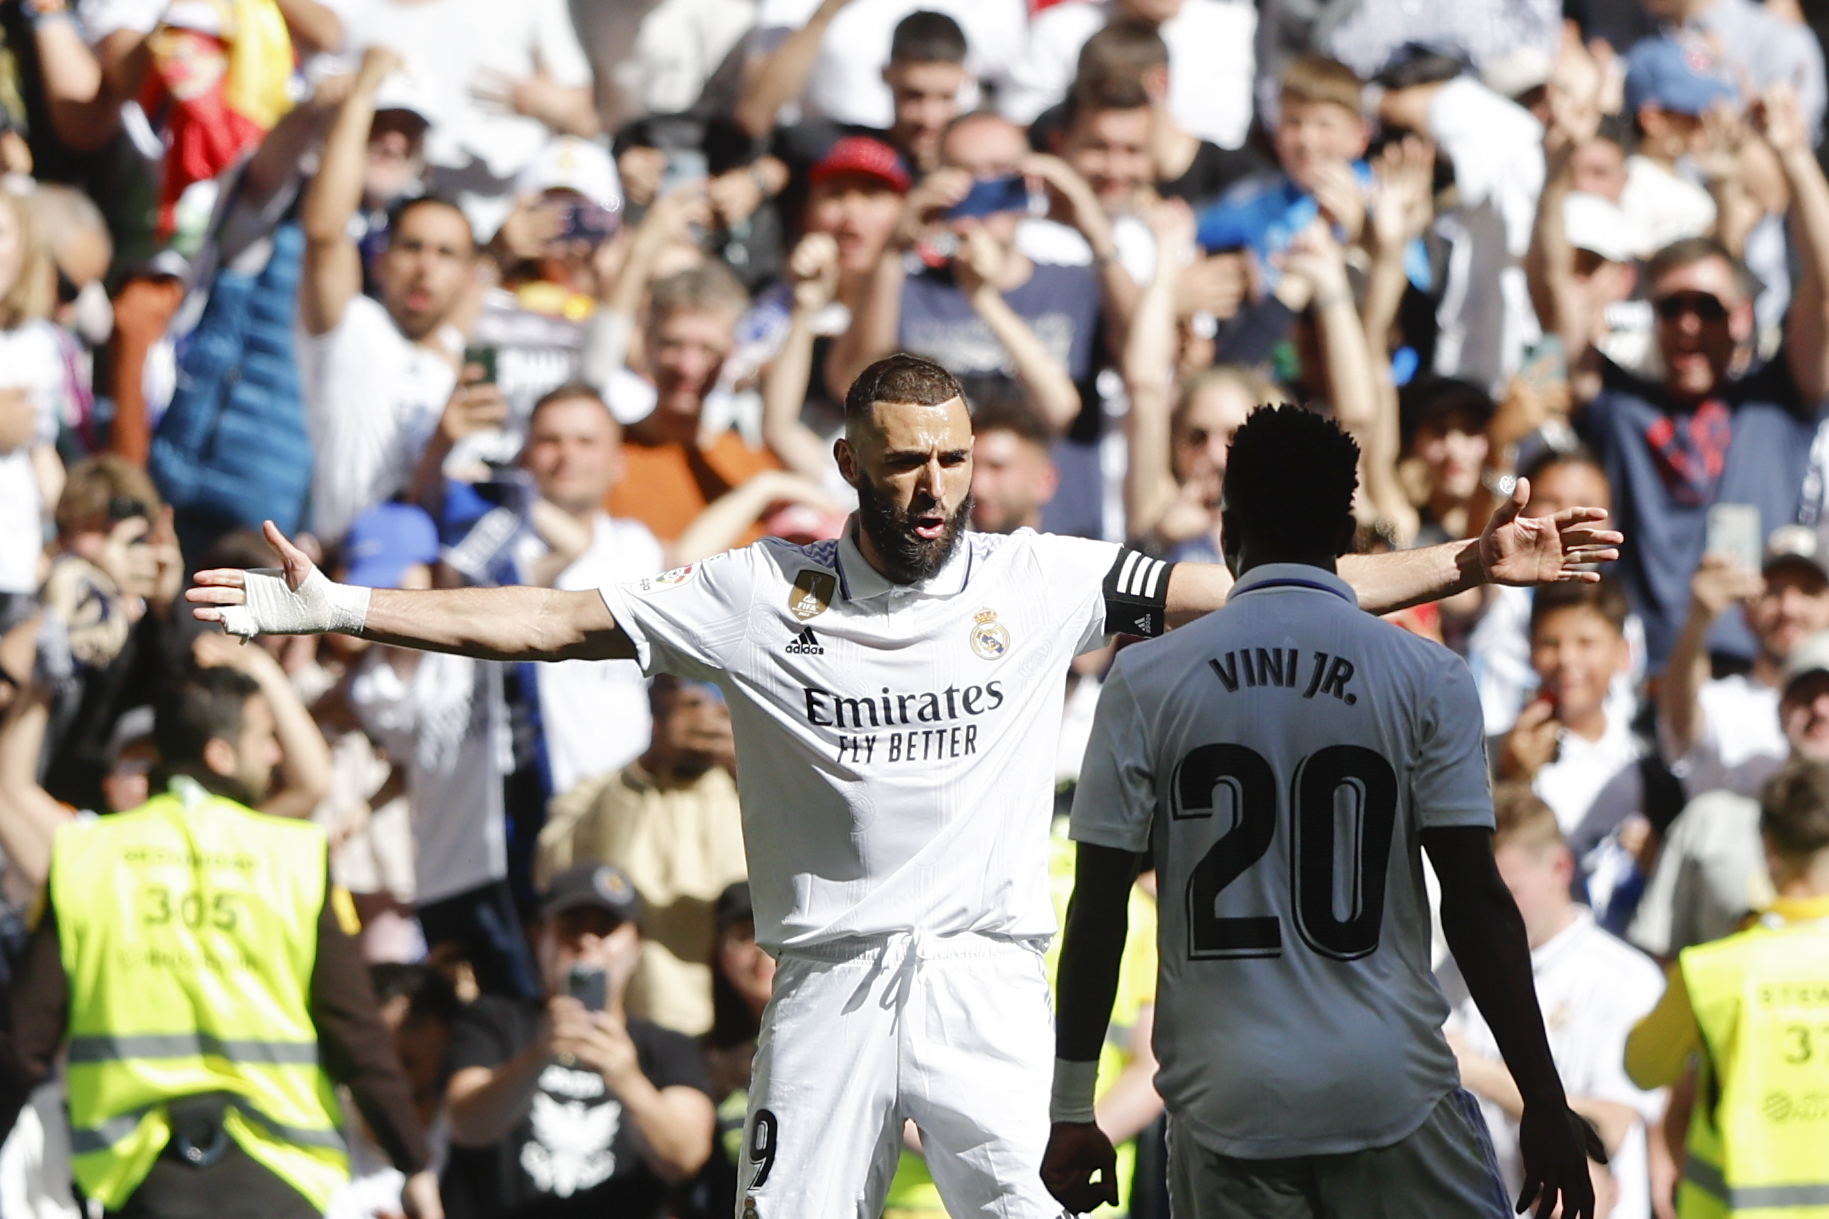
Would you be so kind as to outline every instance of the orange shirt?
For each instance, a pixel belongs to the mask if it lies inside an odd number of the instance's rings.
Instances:
[[[623,440],[627,473],[607,497],[604,507],[613,516],[639,520],[664,544],[675,541],[707,505],[762,470],[780,467],[770,450],[750,448],[735,430],[724,432],[709,451],[678,443],[644,443],[632,435]],[[759,522],[737,542],[743,546],[764,536]]]

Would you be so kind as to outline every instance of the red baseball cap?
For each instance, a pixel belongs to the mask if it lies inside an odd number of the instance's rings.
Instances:
[[[898,193],[904,193],[911,187],[912,177],[898,153],[887,144],[867,136],[848,136],[837,140],[810,171],[810,182],[815,185],[838,174],[857,174],[879,180]]]

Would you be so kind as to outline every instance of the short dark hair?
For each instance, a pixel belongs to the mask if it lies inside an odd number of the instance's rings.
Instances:
[[[1146,71],[1169,64],[1168,48],[1156,26],[1134,18],[1122,18],[1109,23],[1091,36],[1081,48],[1076,67],[1076,83],[1097,78],[1126,77],[1140,83]]]
[[[889,61],[893,63],[963,63],[967,56],[968,44],[962,28],[952,17],[940,12],[922,10],[911,13],[897,24],[892,35]]]
[[[1407,448],[1423,427],[1457,415],[1463,416],[1479,431],[1484,431],[1496,411],[1494,400],[1485,388],[1472,380],[1427,374],[1414,379],[1399,392],[1399,415],[1403,444]]]
[[[1223,494],[1226,513],[1244,541],[1287,553],[1336,552],[1342,538],[1350,535],[1360,453],[1358,445],[1333,420],[1299,406],[1281,405],[1255,408],[1236,432],[1230,446]]]
[[[552,404],[565,401],[584,400],[594,402],[608,414],[620,433],[620,426],[598,389],[587,381],[574,380],[566,382],[543,394],[535,402],[528,414],[528,427],[531,428],[532,421],[543,409]]]
[[[377,1004],[385,1005],[396,998],[405,997],[408,1001],[408,1016],[426,1016],[445,1024],[454,1023],[461,1010],[461,1003],[451,982],[445,975],[428,965],[415,963],[382,962],[369,965],[369,975]]]
[[[1761,812],[1760,827],[1775,853],[1789,860],[1804,861],[1829,847],[1829,763],[1794,757],[1766,783],[1760,793]]]
[[[457,202],[449,197],[434,192],[399,200],[388,211],[388,240],[390,244],[395,240],[404,221],[411,213],[424,207],[441,207],[454,212],[463,222],[473,251],[477,245],[475,233],[468,216]]]
[[[1622,585],[1616,577],[1608,576],[1595,583],[1554,583],[1536,589],[1533,594],[1530,622],[1530,630],[1533,637],[1541,624],[1550,614],[1568,609],[1586,608],[1602,616],[1615,630],[1623,635],[1630,610],[1629,603]]]
[[[1647,260],[1645,282],[1649,288],[1672,271],[1711,259],[1719,259],[1727,264],[1743,297],[1749,298],[1757,294],[1759,286],[1741,260],[1724,243],[1713,237],[1698,236],[1679,239],[1659,249]]]
[[[251,677],[231,668],[220,667],[193,668],[183,679],[167,687],[156,704],[153,738],[164,766],[176,768],[201,763],[208,742],[217,738],[234,743],[241,731],[247,702],[260,688]]]
[[[878,360],[869,366],[854,380],[845,397],[845,414],[847,421],[868,419],[874,406],[879,403],[906,403],[920,405],[938,405],[965,395],[957,378],[934,361],[907,353],[898,352]]]
[[[1083,78],[1075,82],[1062,106],[1062,127],[1069,130],[1084,117],[1108,111],[1133,111],[1150,108],[1153,104],[1140,78],[1121,75],[1102,75]]]
[[[1013,391],[1007,387],[1001,392],[990,390],[975,391],[967,396],[971,405],[974,437],[991,432],[1004,431],[1047,452],[1054,440],[1054,431],[1046,420],[1021,396],[1020,391]]]

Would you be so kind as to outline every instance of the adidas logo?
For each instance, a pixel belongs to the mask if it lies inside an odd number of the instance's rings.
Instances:
[[[818,640],[812,628],[808,627],[798,633],[786,647],[786,652],[790,654],[813,655],[823,655],[825,650]]]

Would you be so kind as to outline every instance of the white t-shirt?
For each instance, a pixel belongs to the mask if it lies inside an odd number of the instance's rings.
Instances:
[[[1755,795],[1763,782],[1781,766],[1791,750],[1782,729],[1779,712],[1780,690],[1738,674],[1704,683],[1696,693],[1703,719],[1695,743],[1671,768],[1692,796],[1723,789],[1742,795]]]
[[[407,770],[415,849],[415,895],[421,905],[452,897],[507,877],[502,777],[512,769],[512,747],[503,698],[500,664],[438,653],[425,653],[406,681],[381,653],[373,652],[351,685],[350,697],[367,733]]]
[[[1620,198],[1620,207],[1636,230],[1644,235],[1647,251],[1655,251],[1677,240],[1705,234],[1714,224],[1717,210],[1713,198],[1706,189],[1671,172],[1645,157],[1635,155],[1626,159],[1627,179]]]
[[[491,113],[478,104],[471,91],[499,74],[517,82],[535,75],[536,63],[560,85],[573,88],[592,84],[591,67],[574,29],[565,0],[370,0],[351,22],[354,44],[387,46],[400,54],[430,121],[424,154],[441,188],[458,195],[481,241],[489,240],[509,210],[511,182],[554,133],[540,120],[520,115]]]
[[[1027,11],[1023,0],[854,0],[835,15],[824,36],[801,99],[804,114],[885,130],[893,124],[893,98],[882,78],[895,26],[915,11],[937,11],[953,18],[967,37],[967,71],[975,80],[1001,81],[1006,78],[1024,43]],[[802,27],[818,8],[819,0],[762,0],[755,23],[760,47],[778,43],[786,34]],[[976,90],[968,86],[959,99],[962,113],[976,105]]]
[[[642,668],[718,683],[731,707],[758,941],[774,950],[904,931],[936,936],[970,932],[1017,938],[1047,937],[1056,929],[1046,875],[1055,760],[1069,661],[1104,636],[1106,603],[1101,584],[1120,552],[1114,544],[1023,531],[1007,535],[966,534],[950,563],[924,584],[895,586],[868,564],[850,537],[798,547],[772,538],[654,578],[602,589],[607,606],[635,643]]]
[[[1255,71],[1254,42],[1258,17],[1254,6],[1241,0],[1185,0],[1177,15],[1158,29],[1169,51],[1169,113],[1176,123],[1190,133],[1226,148],[1238,148],[1248,135],[1252,119],[1252,83]],[[1021,58],[1011,68],[1009,86],[998,96],[999,110],[1012,121],[1027,127],[1045,110],[1063,100],[1072,84],[1083,44],[1113,18],[1118,7],[1109,0],[1096,3],[1060,3],[1043,11],[1031,22]]]
[[[1599,927],[1584,906],[1569,926],[1532,951],[1533,978],[1553,1058],[1568,1094],[1619,1103],[1634,1109],[1646,1124],[1662,1115],[1664,1092],[1641,1090],[1624,1074],[1625,1039],[1634,1025],[1654,1008],[1664,989],[1663,974],[1649,958]],[[1610,1165],[1621,1194],[1612,1212],[1614,1219],[1649,1219],[1650,1205],[1645,1124],[1636,1124]],[[1454,1008],[1445,1028],[1465,1037],[1473,1050],[1494,1061],[1503,1058],[1490,1029],[1472,1000],[1458,968],[1450,958],[1439,971],[1440,986]],[[1492,1101],[1480,1100],[1509,1197],[1516,1197],[1523,1182],[1517,1123]]]
[[[1636,764],[1643,753],[1639,742],[1630,730],[1627,718],[1608,711],[1606,728],[1599,741],[1591,741],[1565,728],[1559,735],[1557,758],[1539,769],[1532,781],[1533,792],[1551,807],[1564,834],[1573,836],[1584,823],[1615,825],[1640,808],[1640,783]]]
[[[33,413],[33,437],[12,451],[0,452],[0,593],[33,593],[37,588],[37,563],[45,545],[42,494],[32,462],[33,448],[55,442],[67,388],[65,361],[53,327],[48,322],[32,321],[9,330],[0,330],[0,389],[25,388]]]
[[[541,719],[554,795],[563,794],[585,779],[618,770],[648,750],[652,727],[646,683],[632,666],[571,660],[537,666]],[[594,520],[591,546],[560,574],[552,586],[563,591],[582,591],[658,574],[663,568],[663,551],[651,532],[638,521],[615,519],[599,511]],[[523,570],[545,550],[537,538],[526,536],[516,557]]]
[[[457,380],[453,364],[436,351],[407,339],[380,303],[361,294],[351,298],[338,325],[322,336],[299,336],[300,377],[315,458],[312,494],[313,529],[327,542],[339,540],[359,514],[405,487],[437,424]]]
[[[1465,665],[1452,653],[1360,611],[1350,587],[1332,573],[1307,565],[1272,563],[1241,577],[1224,608],[1159,640],[1122,651],[1104,685],[1071,819],[1074,840],[1131,852],[1153,850],[1161,889],[1160,975],[1154,1045],[1161,1066],[1155,1082],[1178,1126],[1215,1153],[1253,1159],[1341,1153],[1390,1144],[1414,1131],[1458,1080],[1440,1025],[1449,1012],[1431,972],[1431,931],[1419,835],[1424,828],[1493,825],[1477,695]]]

